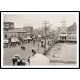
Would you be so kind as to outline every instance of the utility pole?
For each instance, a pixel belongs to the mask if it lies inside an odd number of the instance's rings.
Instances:
[[[49,21],[44,21],[44,25],[45,35],[45,44],[44,53],[45,55],[46,49],[46,41],[47,43],[46,39],[46,36],[47,26],[48,28],[47,24],[49,24]]]
[[[39,52],[39,41],[38,43],[38,54]]]

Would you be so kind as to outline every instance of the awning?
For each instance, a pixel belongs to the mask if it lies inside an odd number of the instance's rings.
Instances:
[[[14,41],[19,42],[19,39],[17,38],[14,39],[16,40]]]
[[[24,40],[27,40],[27,38],[24,38]]]
[[[33,39],[29,36],[27,36],[27,39]]]
[[[16,40],[13,36],[11,39],[11,42],[16,42]]]

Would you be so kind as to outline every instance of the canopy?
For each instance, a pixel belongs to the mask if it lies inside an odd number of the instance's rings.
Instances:
[[[29,36],[27,36],[27,39],[33,39]]]
[[[25,40],[27,40],[26,36],[24,39]]]
[[[16,40],[14,41],[19,42],[19,39],[17,38],[14,39]]]
[[[16,42],[16,40],[13,36],[11,39],[11,42]]]
[[[41,54],[36,54],[30,58],[30,65],[49,65],[49,59],[45,56]]]

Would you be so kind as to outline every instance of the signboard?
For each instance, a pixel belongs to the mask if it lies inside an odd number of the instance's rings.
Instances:
[[[4,24],[4,28],[9,28],[9,24]]]
[[[12,22],[4,22],[4,30],[7,30],[14,29],[14,23]]]

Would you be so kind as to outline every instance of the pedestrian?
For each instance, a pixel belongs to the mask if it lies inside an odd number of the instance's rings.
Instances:
[[[43,41],[41,41],[41,44],[43,44]]]
[[[29,56],[28,60],[29,66],[30,64],[30,58]]]
[[[20,61],[20,65],[22,65],[22,58]]]
[[[35,45],[35,40],[33,38],[33,45]]]
[[[16,61],[17,63],[17,58],[14,56],[12,60],[13,64],[14,67],[15,63]]]
[[[43,41],[41,41],[41,47],[43,47]]]
[[[23,46],[23,50],[25,50],[25,46]]]
[[[49,40],[48,38],[48,43],[46,44],[49,44]]]
[[[22,66],[25,66],[25,59],[22,59]]]
[[[34,49],[33,56],[36,54],[36,51]]]
[[[21,45],[21,50],[23,48]]]
[[[35,49],[34,50],[34,45],[32,48],[32,53],[34,53]]]
[[[18,59],[17,64],[17,66],[20,66],[21,65],[20,60],[21,59]]]
[[[30,43],[30,39],[28,39],[28,43]]]

